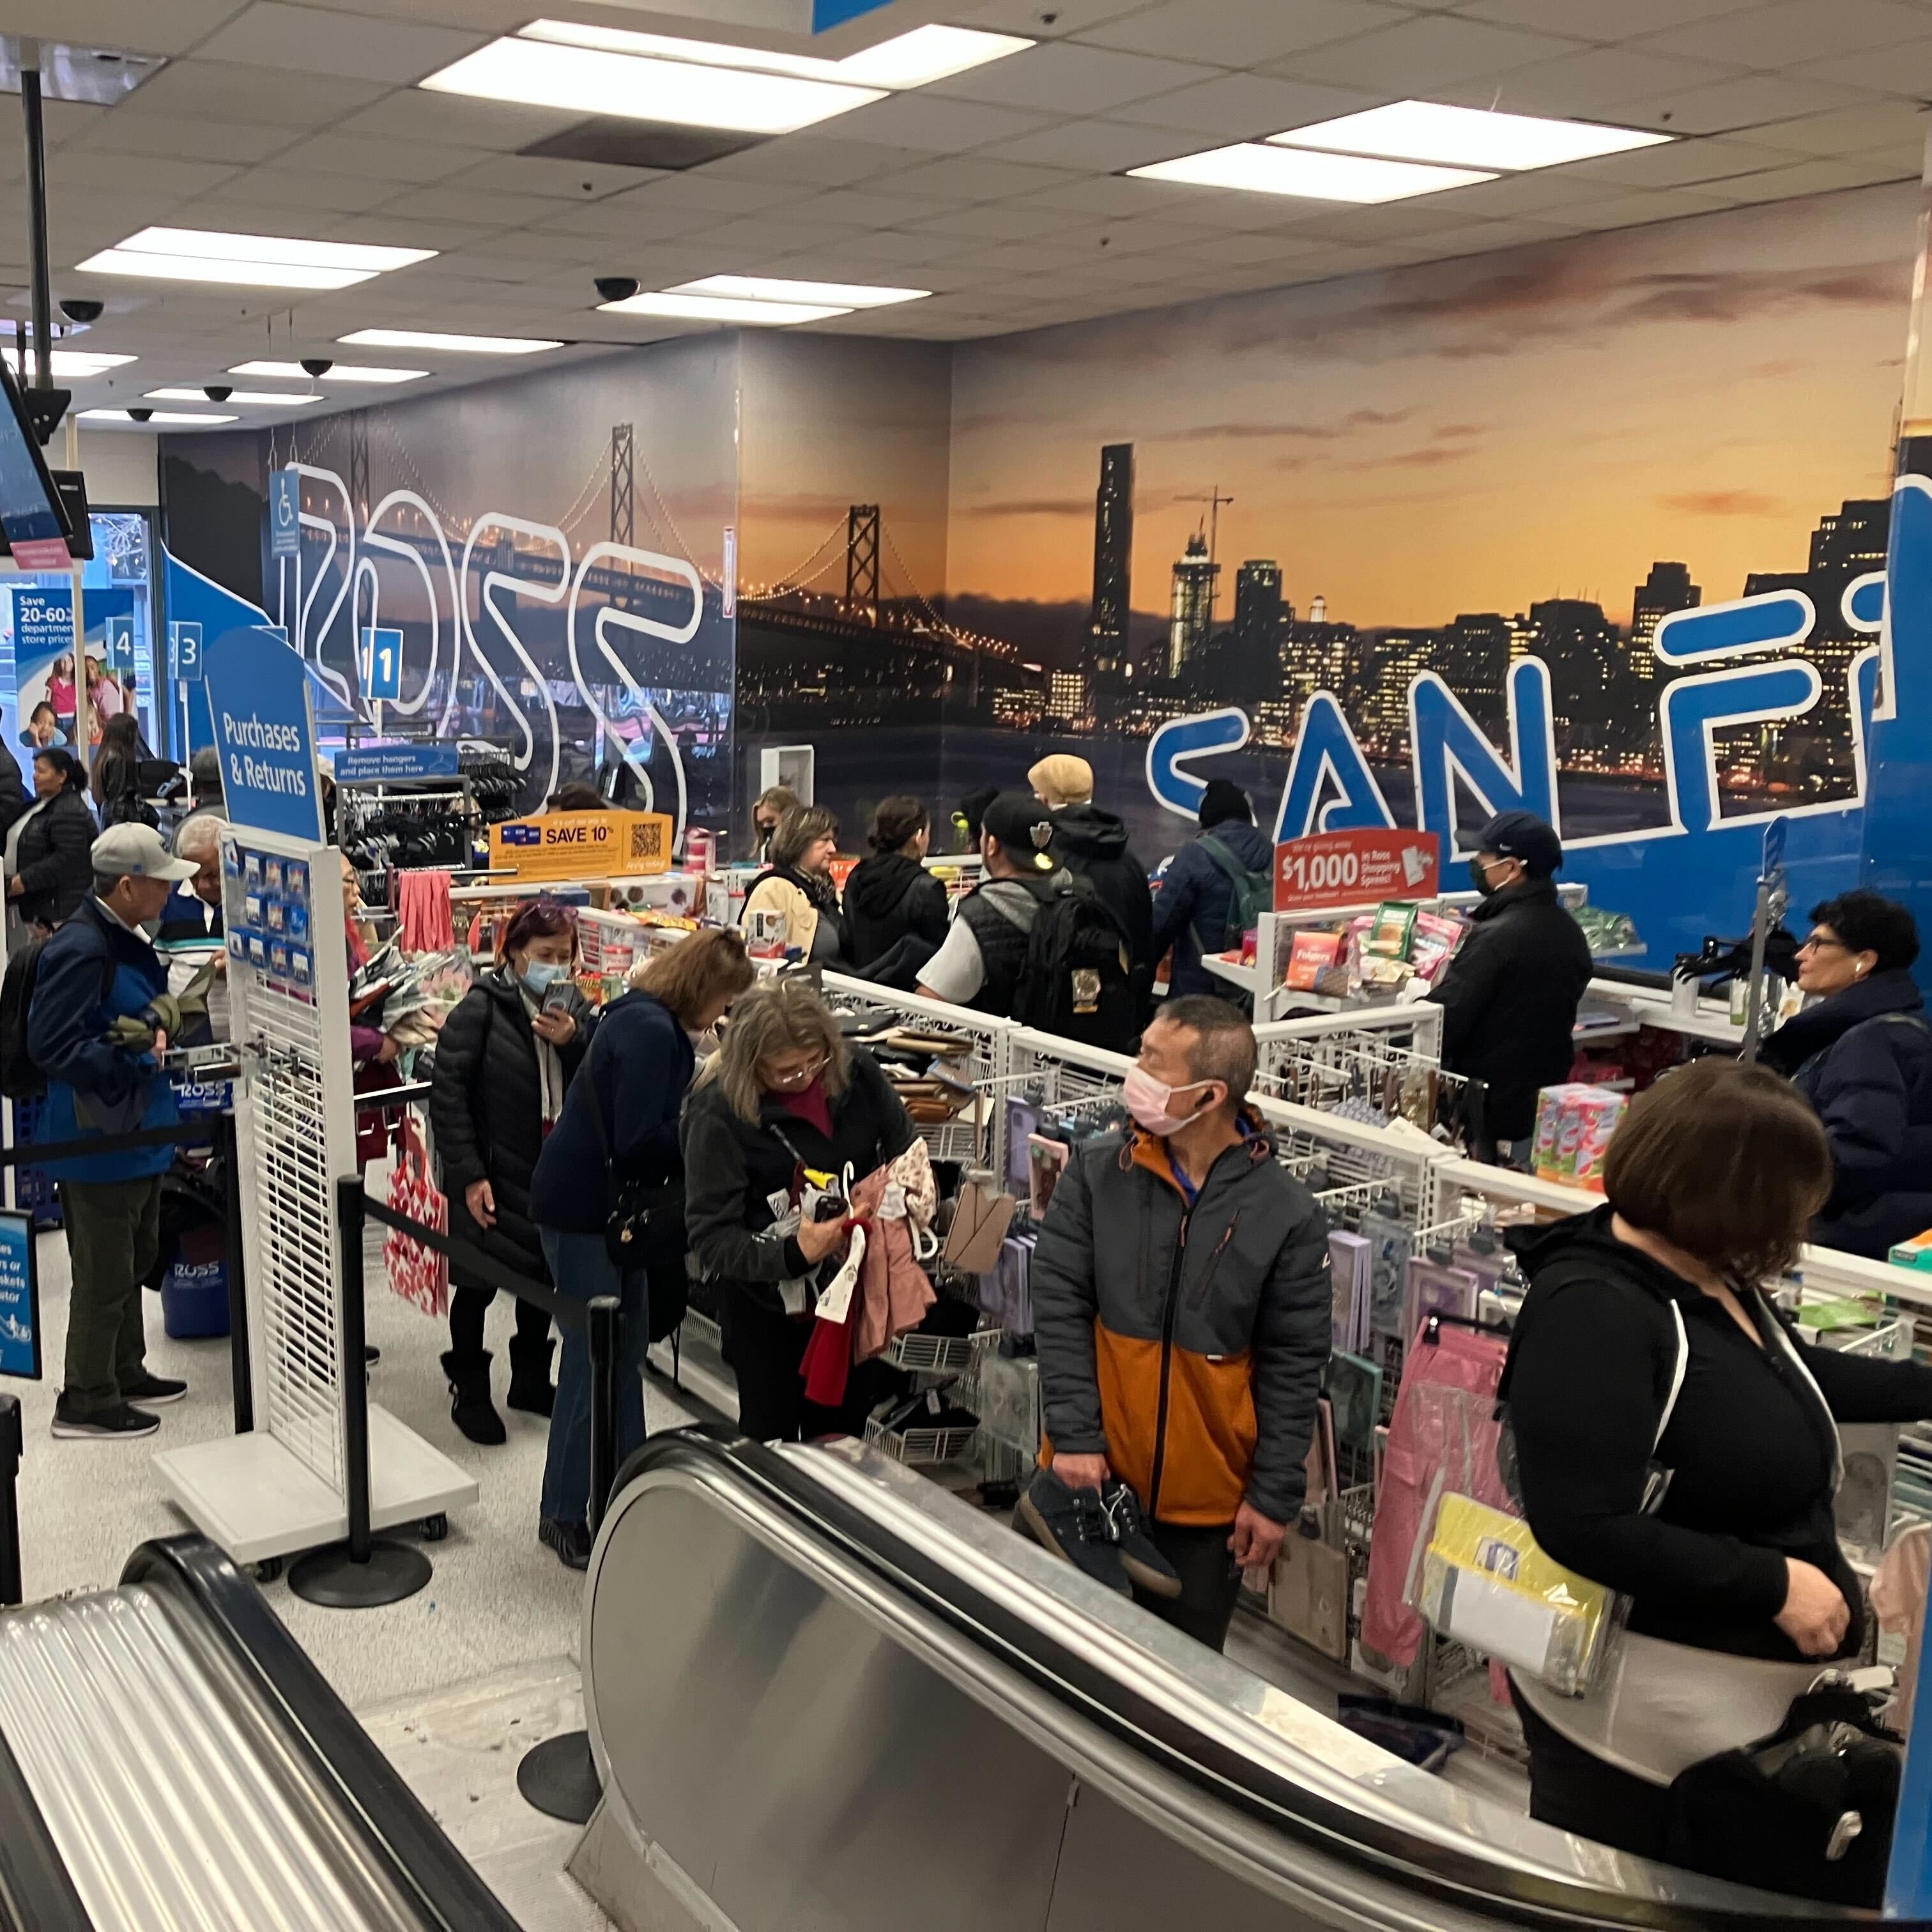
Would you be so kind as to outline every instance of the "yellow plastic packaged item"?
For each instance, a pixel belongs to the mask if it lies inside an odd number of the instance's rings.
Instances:
[[[1424,1556],[1414,1607],[1438,1633],[1534,1677],[1562,1695],[1580,1695],[1588,1690],[1601,1663],[1614,1623],[1615,1593],[1558,1565],[1538,1546],[1526,1522],[1460,1493],[1444,1492]]]

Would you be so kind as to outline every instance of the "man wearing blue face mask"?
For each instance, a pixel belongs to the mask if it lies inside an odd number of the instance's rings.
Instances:
[[[1525,1166],[1534,1131],[1538,1091],[1567,1079],[1576,1055],[1573,1034],[1577,1010],[1592,975],[1592,957],[1582,928],[1559,902],[1554,878],[1564,856],[1559,836],[1550,824],[1520,809],[1495,815],[1480,833],[1470,874],[1481,898],[1469,915],[1474,925],[1429,997],[1443,1007],[1442,1060],[1446,1071],[1486,1082],[1483,1130],[1474,1151],[1480,1160]]]
[[[589,1046],[594,1014],[571,977],[578,941],[571,909],[553,900],[537,899],[520,907],[504,931],[495,968],[481,974],[439,1034],[429,1110],[448,1202],[450,1234],[476,1244],[508,1268],[541,1281],[548,1278],[540,1238],[530,1208],[532,1177],[545,1138],[562,1112],[566,1091]],[[485,1315],[496,1292],[488,1284],[466,1280],[460,1264],[452,1267],[450,1351],[443,1358],[457,1427],[472,1442],[492,1445],[506,1441],[506,1424],[491,1400],[490,1354],[484,1347]],[[508,1400],[511,1408],[548,1417],[552,1408],[550,1316],[535,1304],[519,1300],[510,1352],[512,1372]]]

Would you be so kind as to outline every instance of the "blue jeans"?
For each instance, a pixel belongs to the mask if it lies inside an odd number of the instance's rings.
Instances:
[[[584,1304],[598,1295],[616,1295],[622,1306],[617,1378],[617,1466],[644,1443],[646,1429],[641,1370],[648,1344],[646,1276],[641,1270],[622,1274],[609,1258],[603,1234],[557,1230],[547,1226],[540,1229],[544,1256],[559,1294]],[[562,1348],[540,1508],[543,1518],[573,1524],[587,1523],[590,1481],[590,1454],[591,1376],[586,1330],[560,1322]]]

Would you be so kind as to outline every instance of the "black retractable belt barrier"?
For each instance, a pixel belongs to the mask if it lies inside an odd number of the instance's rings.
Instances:
[[[17,1605],[24,1600],[16,1488],[17,1472],[23,1450],[22,1419],[17,1397],[0,1393],[0,1606]]]

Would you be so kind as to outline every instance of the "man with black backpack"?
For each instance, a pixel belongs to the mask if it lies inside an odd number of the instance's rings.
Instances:
[[[1172,949],[1168,998],[1215,994],[1245,1004],[1231,984],[1216,979],[1202,963],[1203,955],[1238,948],[1262,911],[1272,908],[1273,851],[1267,838],[1255,825],[1247,794],[1227,779],[1208,782],[1198,810],[1201,836],[1180,848],[1169,865],[1154,904],[1154,950],[1156,961]]]
[[[1057,867],[1048,850],[1056,833],[1052,817],[1034,798],[1010,791],[995,796],[983,813],[980,846],[986,880],[960,906],[944,944],[921,971],[919,992],[926,997],[1018,1020],[1024,1024],[1115,1051],[1130,1051],[1141,1028],[1139,1006],[1127,937],[1117,916],[1088,883]]]

